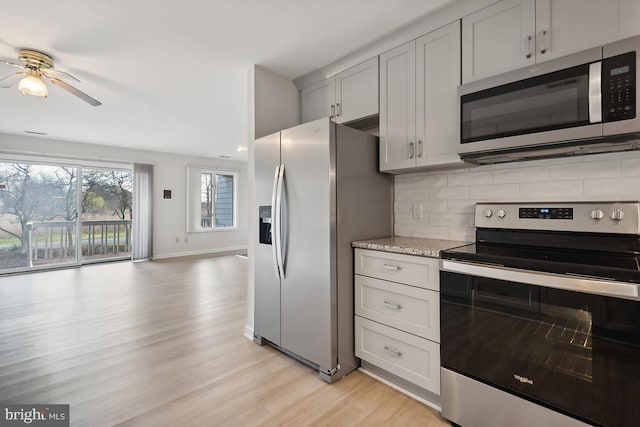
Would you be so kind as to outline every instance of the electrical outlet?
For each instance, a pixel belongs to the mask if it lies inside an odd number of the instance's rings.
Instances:
[[[412,218],[415,219],[422,219],[423,217],[423,204],[419,203],[412,203]]]
[[[180,242],[180,238],[178,237],[175,238],[175,243],[179,243]]]

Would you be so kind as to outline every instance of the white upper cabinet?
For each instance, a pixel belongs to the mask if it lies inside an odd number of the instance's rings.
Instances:
[[[462,19],[462,39],[463,83],[515,69],[535,63],[535,0],[505,0],[468,16]]]
[[[329,78],[316,83],[302,89],[301,94],[301,113],[302,123],[313,121],[325,117],[333,116],[332,110],[331,106],[335,104],[335,100],[334,78]]]
[[[457,87],[461,83],[460,32],[460,22],[456,21],[452,24],[421,37],[416,42],[416,111],[417,167],[461,163],[460,158],[457,153],[459,138]]]
[[[415,41],[412,41],[380,55],[380,170],[385,171],[416,167],[415,133]]]
[[[340,73],[335,76],[335,114],[337,123],[344,123],[378,114],[379,110],[378,81],[379,77],[378,56],[372,59]]]
[[[504,0],[463,18],[462,23],[462,32],[463,84],[468,82],[515,69],[607,43],[636,34],[640,33],[640,2],[633,0]]]
[[[550,59],[593,47],[605,44],[640,33],[640,0],[536,0],[536,50],[538,61]]]
[[[437,166],[455,166],[463,164],[457,154],[458,136],[457,87],[460,83],[460,22],[457,21],[413,41],[380,55],[380,170],[392,172],[409,172],[413,169]]]
[[[378,67],[378,56],[365,62],[348,69],[331,77],[304,88],[301,91],[301,115],[303,124],[323,117],[332,117],[336,123],[345,123],[378,114],[378,80],[379,76]]]

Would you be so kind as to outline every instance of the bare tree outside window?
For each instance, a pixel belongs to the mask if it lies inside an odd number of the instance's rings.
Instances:
[[[63,263],[76,262],[76,233],[78,217],[80,213],[83,226],[91,223],[91,236],[82,233],[82,253],[89,251],[94,255],[96,250],[84,248],[96,244],[101,246],[100,254],[117,255],[123,251],[130,250],[130,231],[132,215],[132,174],[130,170],[107,169],[83,169],[82,192],[78,206],[78,184],[80,168],[72,166],[58,166],[19,162],[0,162],[0,270],[30,268],[36,259],[39,263]]]
[[[213,173],[201,173],[201,198],[200,202],[201,222],[201,228],[211,228],[213,224],[212,220],[213,214]]]

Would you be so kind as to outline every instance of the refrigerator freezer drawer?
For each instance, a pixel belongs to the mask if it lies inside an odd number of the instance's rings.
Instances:
[[[363,249],[355,249],[355,273],[362,275],[420,287],[437,291],[439,290],[439,260],[434,258],[399,254]]]
[[[358,275],[355,275],[355,314],[411,333],[436,342],[440,340],[439,327],[439,293],[434,291]]]
[[[436,394],[440,394],[440,363],[439,344],[355,315],[356,355],[362,359]]]

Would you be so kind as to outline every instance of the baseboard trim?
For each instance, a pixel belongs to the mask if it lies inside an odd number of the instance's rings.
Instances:
[[[440,413],[442,409],[441,406],[436,404],[413,393],[395,384],[364,368],[360,367],[358,370],[369,376],[391,387],[412,398],[434,409]]]
[[[245,324],[244,333],[243,335],[248,339],[252,341],[253,341],[254,336],[254,332],[253,328]]]
[[[169,253],[154,255],[152,259],[162,259],[182,257],[189,256],[217,254],[218,255],[235,255],[243,252],[247,250],[247,246],[238,246],[234,247],[230,247],[213,249],[208,249],[192,251],[188,251]]]

